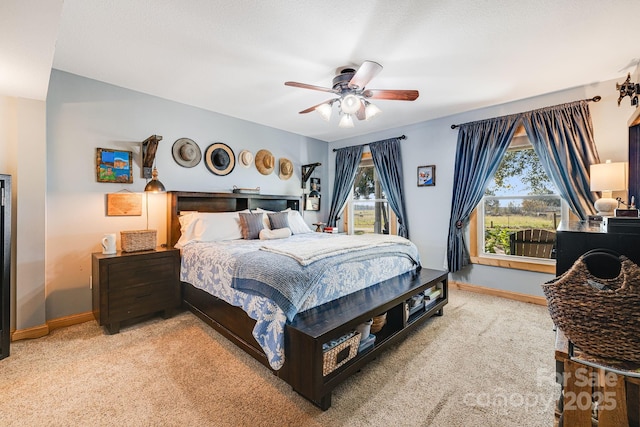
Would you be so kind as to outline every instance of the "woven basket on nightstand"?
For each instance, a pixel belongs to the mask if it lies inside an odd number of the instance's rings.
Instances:
[[[136,230],[132,231],[121,231],[121,247],[123,252],[131,252],[155,249],[156,247],[156,230]]]

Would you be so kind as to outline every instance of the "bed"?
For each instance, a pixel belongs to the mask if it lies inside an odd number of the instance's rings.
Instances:
[[[373,247],[348,249],[348,237],[311,232],[291,221],[292,235],[286,239],[258,240],[233,239],[219,242],[210,242],[205,239],[184,239],[192,234],[188,226],[192,218],[214,218],[223,225],[228,212],[240,212],[248,218],[259,212],[267,227],[271,221],[295,217],[299,220],[300,198],[295,196],[279,196],[226,193],[170,192],[168,211],[168,244],[173,246],[177,244],[182,250],[181,280],[183,305],[291,385],[299,393],[322,409],[331,407],[331,390],[392,342],[400,338],[421,321],[434,314],[442,315],[442,308],[447,302],[447,274],[442,271],[421,269],[416,245],[399,243],[394,236],[379,236],[384,243]],[[355,352],[358,342],[355,332],[367,319],[383,313],[387,316],[387,324],[377,336],[375,345],[361,353]],[[427,308],[409,313],[409,303],[415,295],[422,295],[427,289],[439,289],[439,297]],[[319,244],[330,256],[317,258],[316,252],[304,249]],[[347,257],[338,263],[333,246],[345,248],[339,256]],[[326,351],[330,343],[338,349],[348,344],[339,354]],[[269,274],[269,263],[283,267]],[[281,284],[295,281],[295,286],[286,287]],[[274,233],[285,229],[272,227]],[[273,286],[264,288],[265,283]]]

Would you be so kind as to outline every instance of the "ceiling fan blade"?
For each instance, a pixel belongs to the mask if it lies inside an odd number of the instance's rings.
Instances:
[[[365,103],[363,102],[362,101],[360,107],[355,114],[358,119],[361,120],[365,120],[366,118],[366,114]]]
[[[304,110],[299,112],[299,114],[305,114],[313,111],[318,107],[321,105],[325,104],[329,104],[331,106],[337,99],[333,98],[335,99],[328,100],[319,104],[315,105]]]
[[[322,91],[326,92],[337,93],[334,89],[330,88],[323,87],[307,84],[296,82],[288,81],[283,84],[289,86],[315,90]]]
[[[387,90],[373,89],[369,89],[363,92],[363,96],[367,98],[374,99],[391,100],[395,100],[412,101],[418,98],[419,94],[418,90]]]
[[[351,88],[357,88],[362,89],[383,69],[382,65],[372,61],[364,61],[347,85]]]

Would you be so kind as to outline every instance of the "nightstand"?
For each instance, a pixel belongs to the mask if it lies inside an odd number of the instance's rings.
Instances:
[[[122,322],[133,321],[137,318],[155,313],[162,312],[164,318],[169,318],[180,305],[180,252],[176,249],[158,248],[154,250],[135,252],[118,252],[112,255],[97,253],[92,254],[92,302],[94,316],[99,325],[104,326],[110,334],[118,333]]]

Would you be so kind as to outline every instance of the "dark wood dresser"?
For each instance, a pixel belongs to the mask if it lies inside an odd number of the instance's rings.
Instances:
[[[603,248],[613,250],[622,255],[626,256],[636,264],[640,264],[640,235],[627,233],[613,232],[607,232],[605,226],[598,222],[580,221],[574,222],[562,222],[557,229],[556,238],[556,275],[560,275],[569,269],[573,264],[581,255],[590,250]]]
[[[110,334],[118,333],[122,322],[134,321],[143,316],[161,312],[165,318],[170,317],[175,309],[180,306],[180,283],[179,279],[180,263],[180,252],[176,249],[159,248],[155,250],[134,252],[119,252],[113,255],[98,253],[92,254],[92,286],[93,314],[99,325],[104,326]]]

